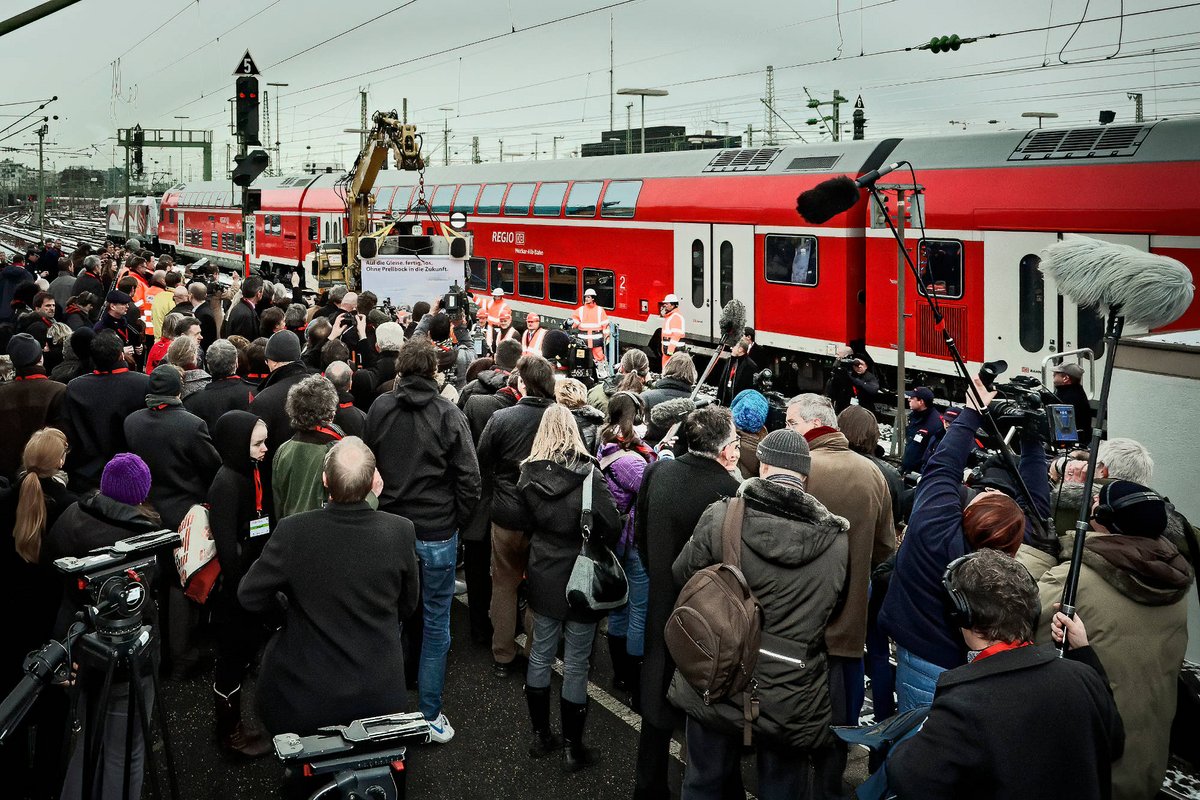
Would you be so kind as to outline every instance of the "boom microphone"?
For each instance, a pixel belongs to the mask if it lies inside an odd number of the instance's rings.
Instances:
[[[842,176],[824,181],[812,189],[800,194],[797,199],[797,211],[809,223],[818,225],[823,224],[833,217],[850,209],[859,201],[859,189],[871,187],[877,180],[901,167],[906,161],[892,163],[869,172],[856,179]]]
[[[740,300],[732,299],[723,307],[719,322],[722,338],[726,340],[740,338],[744,333],[746,318],[746,307]]]
[[[1180,318],[1190,305],[1194,295],[1193,277],[1186,266],[1173,258],[1145,252],[1126,245],[1109,243],[1085,237],[1070,237],[1047,247],[1042,253],[1040,267],[1043,273],[1053,279],[1060,293],[1082,307],[1099,309],[1106,314],[1113,308],[1129,322],[1153,329],[1165,326]]]
[[[650,411],[650,421],[656,428],[665,429],[682,423],[690,413],[711,404],[713,398],[705,396],[694,401],[686,397],[676,398],[656,404]]]

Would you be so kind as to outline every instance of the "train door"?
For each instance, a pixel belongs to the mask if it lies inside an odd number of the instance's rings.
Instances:
[[[177,248],[182,247],[185,243],[184,233],[185,229],[185,212],[178,210],[177,213],[177,233],[176,246]]]
[[[1040,251],[1060,239],[1060,234],[1044,232],[988,232],[984,233],[985,255],[985,360],[1005,359],[1009,364],[1009,374],[1025,373],[1039,375],[1043,359],[1058,353],[1068,353],[1085,348],[1093,352],[1098,367],[1102,364],[1104,353],[1103,333],[1104,321],[1095,311],[1082,308],[1059,295],[1053,281],[1040,272]],[[1149,237],[1145,235],[1087,234],[1093,238],[1149,250]],[[1127,326],[1126,332],[1132,334],[1146,331]],[[1067,238],[1078,234],[1061,234]]]
[[[754,244],[753,226],[695,224],[683,224],[675,227],[674,286],[669,289],[679,296],[688,336],[715,339],[720,336],[719,323],[722,308],[735,297],[752,310],[754,286]]]

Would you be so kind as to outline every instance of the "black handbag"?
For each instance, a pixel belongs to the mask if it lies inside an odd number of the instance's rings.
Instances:
[[[583,541],[566,587],[566,598],[570,609],[580,611],[607,612],[624,606],[628,599],[628,582],[622,567],[613,551],[592,536],[592,489],[594,469],[584,478],[580,526]]]

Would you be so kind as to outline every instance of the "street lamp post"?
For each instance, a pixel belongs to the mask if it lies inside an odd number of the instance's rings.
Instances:
[[[268,82],[268,87],[277,87],[275,94],[275,139],[274,143],[275,151],[275,161],[274,170],[275,174],[283,174],[280,165],[281,160],[280,123],[280,100],[278,88],[288,87],[289,83],[273,82]],[[266,113],[270,113],[269,107]]]
[[[664,89],[636,88],[624,88],[617,91],[617,95],[628,95],[639,96],[641,99],[641,140],[640,151],[643,155],[646,151],[645,132],[645,118],[644,114],[645,106],[645,97],[650,96],[659,97],[666,96],[670,93]]]

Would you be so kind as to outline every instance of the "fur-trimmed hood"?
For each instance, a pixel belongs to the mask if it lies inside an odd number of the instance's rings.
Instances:
[[[743,541],[745,546],[767,561],[789,567],[799,566],[813,560],[831,546],[836,537],[847,535],[850,526],[847,520],[830,512],[815,497],[781,482],[752,477],[740,486],[738,493],[746,502],[748,518],[754,512],[786,521],[779,524],[746,524],[743,529]],[[796,526],[803,526],[808,529],[799,534]]]

